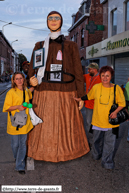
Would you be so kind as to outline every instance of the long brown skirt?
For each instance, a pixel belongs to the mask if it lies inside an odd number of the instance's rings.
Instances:
[[[33,158],[36,160],[41,160],[53,162],[57,162],[71,160],[82,156],[90,151],[83,125],[83,120],[82,115],[78,108],[78,104],[73,98],[73,96],[76,96],[76,92],[72,91],[72,92],[48,91],[43,91],[41,92],[35,91],[33,101],[34,110],[37,115],[43,120],[43,123],[39,124],[29,133],[28,144],[28,156]]]

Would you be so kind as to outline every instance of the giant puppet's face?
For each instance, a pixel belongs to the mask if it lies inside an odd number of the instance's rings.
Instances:
[[[48,16],[48,20],[47,23],[48,21],[48,26],[51,32],[56,31],[56,32],[62,30],[60,29],[61,23],[61,19],[60,15],[56,14],[53,14]]]

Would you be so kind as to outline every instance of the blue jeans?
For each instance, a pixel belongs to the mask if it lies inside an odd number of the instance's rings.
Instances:
[[[16,169],[17,171],[21,170],[25,170],[25,165],[26,151],[27,147],[26,146],[27,134],[24,134],[20,135],[11,135],[11,145],[14,157],[16,160]]]
[[[105,131],[93,130],[93,140],[92,153],[93,159],[97,160],[101,158],[102,156],[102,163],[101,161],[102,167],[103,167],[107,169],[113,169],[115,167],[114,158],[114,152],[116,139],[116,135],[112,134],[112,130]]]

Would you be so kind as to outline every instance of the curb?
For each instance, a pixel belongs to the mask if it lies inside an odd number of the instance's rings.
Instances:
[[[8,88],[1,92],[0,91],[0,95],[1,95],[9,89],[12,87],[8,87]]]

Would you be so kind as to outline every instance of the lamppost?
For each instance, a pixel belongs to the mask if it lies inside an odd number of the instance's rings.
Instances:
[[[11,22],[8,23],[2,26],[2,32],[4,35],[4,26],[11,24],[13,23]]]
[[[11,47],[13,43],[19,40],[15,40],[11,42]]]

